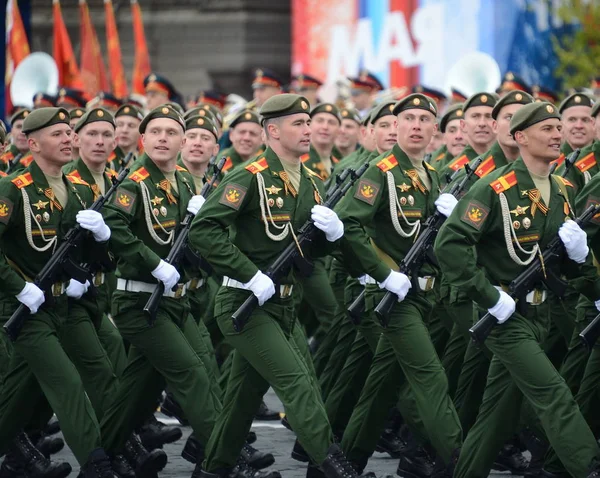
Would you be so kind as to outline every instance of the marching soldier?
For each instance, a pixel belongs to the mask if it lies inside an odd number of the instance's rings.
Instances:
[[[70,124],[72,130],[77,123],[85,113],[85,109],[81,108],[74,108],[69,112]],[[79,151],[77,147],[73,144],[73,158],[79,158]]]
[[[32,156],[29,151],[28,141],[26,136],[23,132],[23,124],[25,120],[32,111],[25,108],[16,111],[10,118],[11,132],[11,144],[6,152],[4,152],[0,158],[6,168],[12,167],[13,172],[26,168],[32,162]],[[22,155],[17,164],[13,164],[18,155]]]
[[[305,97],[308,101],[310,106],[313,107],[320,103],[318,96],[318,89],[324,84],[320,80],[312,76],[305,74],[301,74],[292,78],[292,87],[296,93]]]
[[[270,98],[274,96],[282,93],[282,89],[284,82],[280,76],[277,73],[270,69],[264,68],[260,68],[255,70],[252,83],[253,95],[256,108],[261,108],[264,103]]]
[[[161,105],[171,101],[176,101],[178,94],[171,82],[166,78],[155,73],[151,73],[144,79],[144,83],[146,98],[146,108],[150,111]]]
[[[229,127],[229,135],[232,145],[228,148],[222,151],[221,156],[226,156],[227,160],[222,170],[222,174],[227,174],[243,163],[256,156],[261,148],[262,142],[262,130],[257,113],[251,110],[242,110],[232,118]]]
[[[310,152],[302,156],[301,160],[307,168],[320,176],[323,181],[329,178],[335,164],[339,162],[341,158],[333,157],[335,142],[341,123],[341,117],[338,109],[335,105],[328,103],[324,103],[316,106],[311,110],[311,143]]]
[[[563,163],[566,156],[571,153],[574,149],[583,148],[589,145],[594,141],[595,135],[595,120],[591,113],[594,102],[588,95],[581,93],[574,93],[563,100],[559,107],[559,112],[562,116],[563,128],[563,143],[561,149],[561,156],[556,161],[560,167]],[[557,173],[561,173],[557,168]]]
[[[358,149],[359,145],[359,140],[361,121],[358,111],[352,108],[341,108],[340,113],[342,119],[340,128],[335,140],[335,146],[341,154],[341,159],[345,158]]]
[[[378,92],[384,89],[383,85],[375,75],[366,70],[362,70],[358,77],[350,78],[350,89],[352,100],[354,107],[359,113],[361,117],[365,117],[373,106],[373,96]]]
[[[493,355],[483,400],[476,423],[471,429],[463,446],[454,477],[486,477],[501,446],[517,427],[521,402],[523,395],[532,406],[567,470],[574,476],[598,476],[588,474],[600,451],[568,388],[541,348],[549,321],[545,290],[536,289],[528,293],[525,308],[515,313],[515,301],[505,291],[506,285],[522,271],[558,233],[566,248],[567,256],[561,270],[571,276],[583,273],[589,280],[582,283],[582,290],[594,300],[600,298],[600,288],[588,252],[585,233],[572,221],[565,222],[565,217],[574,218],[572,207],[573,191],[569,183],[558,177],[549,177],[550,162],[559,154],[561,134],[560,116],[553,105],[541,102],[527,105],[519,109],[511,119],[510,131],[519,145],[521,158],[474,185],[461,201],[440,232],[434,247],[445,277],[453,286],[461,288],[479,305],[497,318],[499,323],[485,343]]]
[[[456,157],[464,150],[467,145],[461,126],[461,120],[463,117],[463,103],[456,103],[449,107],[438,123],[443,136],[444,145],[432,153],[432,157],[430,163],[439,171],[443,169],[452,159]]]
[[[86,100],[84,96],[84,92],[80,90],[71,88],[60,88],[56,99],[56,107],[62,107],[70,111],[75,108],[86,108]]]
[[[134,157],[139,151],[139,141],[140,139],[139,126],[143,118],[143,114],[136,106],[129,104],[124,104],[116,111],[115,116],[116,128],[115,133],[117,146],[109,158],[109,167],[115,171],[119,171],[129,165],[127,164],[122,164],[125,157],[130,153],[134,153]]]

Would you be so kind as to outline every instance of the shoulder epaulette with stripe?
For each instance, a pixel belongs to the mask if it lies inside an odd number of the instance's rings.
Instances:
[[[83,185],[89,186],[89,184],[80,177],[78,173],[77,175],[70,174],[66,176],[69,181],[74,184]]]
[[[113,177],[117,177],[119,173],[115,170],[110,168],[108,168],[105,170],[105,174],[109,177],[109,179]]]
[[[306,171],[308,175],[322,179],[320,175],[316,173],[309,168],[304,165],[302,165],[305,171]]]
[[[496,168],[494,160],[492,155],[490,155],[483,161],[474,173],[475,174],[480,178],[484,177],[485,176],[491,172]]]
[[[597,164],[595,159],[595,155],[594,152],[591,152],[585,156],[581,159],[575,162],[574,165],[582,172],[584,172],[588,170]]]
[[[11,162],[13,158],[14,160],[14,155],[11,151],[7,151],[0,156],[0,160],[5,163]]]
[[[107,161],[108,162],[110,163],[111,162],[117,158],[116,152],[113,150]]]
[[[223,172],[227,171],[233,167],[233,161],[232,161],[230,156],[229,155],[226,159],[226,160],[221,171]]]
[[[448,166],[451,170],[456,171],[460,169],[469,162],[469,158],[465,155],[463,155],[451,162]]]
[[[435,159],[435,161],[438,161],[444,158],[446,154],[447,153],[443,152],[439,154]]]
[[[257,173],[265,170],[268,168],[268,164],[267,160],[265,157],[261,158],[257,161],[251,163],[247,166],[244,168],[249,171],[253,174],[257,174]]]
[[[66,177],[72,176],[78,179],[82,179],[78,170],[74,170],[65,175],[68,176]]]
[[[553,177],[557,179],[563,184],[567,186],[575,188],[574,187],[574,185],[568,180],[559,175],[553,175]]]
[[[0,171],[0,177],[7,177],[8,175],[8,174],[2,171]]]
[[[179,171],[184,172],[188,172],[188,170],[186,168],[179,165],[176,165],[176,170]]]
[[[564,153],[561,153],[559,157],[555,160],[550,163],[550,165],[557,164],[557,167],[562,165],[565,160],[565,156]]]
[[[382,172],[386,172],[392,169],[398,165],[398,163],[394,155],[392,154],[391,154],[377,163],[376,165]]]
[[[436,171],[436,170],[432,165],[427,162],[424,163],[426,168],[432,171]]]
[[[32,156],[31,152],[29,152],[23,156],[19,161],[19,162],[22,166],[27,167],[30,165],[33,160],[33,156]]]
[[[21,189],[31,184],[33,184],[33,180],[31,175],[29,172],[18,176],[12,180],[10,181],[19,189]]]
[[[505,191],[509,189],[513,186],[517,184],[516,172],[512,171],[506,175],[500,177],[496,180],[489,184],[491,188],[498,194]]]
[[[150,176],[146,169],[143,167],[141,167],[129,175],[129,178],[134,181],[138,183],[146,179]]]
[[[336,164],[339,163],[340,159],[332,155],[331,158],[332,163]]]
[[[310,158],[310,154],[307,153],[301,156],[300,157],[301,162],[303,163],[307,162]]]

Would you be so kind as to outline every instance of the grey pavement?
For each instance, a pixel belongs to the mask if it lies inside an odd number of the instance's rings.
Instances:
[[[295,461],[290,456],[294,441],[296,436],[277,422],[255,422],[252,429],[257,433],[258,440],[252,445],[260,450],[273,453],[276,461],[272,468],[278,470],[284,478],[304,478],[306,474],[306,464]],[[191,431],[189,427],[182,428],[184,433],[183,438],[174,444],[166,445],[164,449],[168,455],[169,461],[165,469],[158,475],[162,478],[189,478],[195,466],[182,458],[180,454],[185,442]],[[375,472],[378,477],[388,474],[394,477],[398,461],[383,453],[376,453],[370,461],[367,470]],[[54,456],[54,460],[67,460],[73,467],[73,472],[70,476],[74,478],[79,471],[79,466],[66,446],[62,452]],[[269,391],[266,397],[266,402],[271,409],[284,410],[280,402],[273,392]],[[158,413],[158,419],[171,425],[174,421]],[[494,473],[489,476],[497,478],[512,476],[507,473]]]

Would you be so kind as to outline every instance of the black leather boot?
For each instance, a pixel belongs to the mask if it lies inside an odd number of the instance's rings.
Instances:
[[[111,465],[115,473],[120,478],[136,478],[135,472],[127,460],[124,455],[120,454],[115,456],[111,460]]]
[[[327,456],[325,460],[320,466],[326,478],[358,478],[359,476],[355,469],[346,457],[341,448],[336,444],[332,444],[327,451]]]
[[[246,462],[249,465],[254,469],[261,470],[270,466],[275,462],[274,456],[270,453],[261,452],[250,445],[247,442],[243,447],[241,451],[241,456]]]
[[[18,455],[14,447],[10,447],[12,448],[5,454],[4,459],[0,467],[0,478],[25,478],[25,464],[22,459]]]
[[[256,420],[273,421],[280,420],[280,413],[276,411],[272,410],[268,408],[264,401],[262,401],[255,415]]]
[[[425,449],[421,446],[411,449],[406,449],[400,459],[396,473],[398,475],[407,478],[429,478],[432,476],[434,469],[434,465],[433,461]]]
[[[182,451],[181,455],[183,458],[191,463],[196,464],[196,463],[201,464],[204,458],[204,447],[194,435],[190,434]]]
[[[59,452],[63,449],[65,444],[63,439],[59,437],[49,436],[43,436],[36,441],[35,445],[46,458],[50,458],[50,456]]]
[[[25,432],[21,432],[12,443],[18,459],[23,462],[25,475],[29,478],[63,478],[69,475],[72,470],[71,465],[67,463],[60,463],[52,462],[41,453],[33,444]]]
[[[178,427],[166,425],[156,419],[154,415],[151,416],[140,428],[138,433],[144,446],[148,449],[162,448],[163,444],[172,443],[178,440],[182,437],[182,430]]]
[[[263,470],[259,470],[255,468],[250,465],[240,456],[238,459],[237,464],[229,476],[231,478],[281,478],[281,474],[276,471]]]
[[[114,473],[111,466],[110,460],[103,448],[99,448],[91,452],[87,462],[82,467],[79,477],[83,478],[118,478]]]
[[[291,456],[294,460],[302,462],[309,462],[310,460],[309,456],[308,455],[298,440],[296,438],[293,449],[291,453]]]
[[[161,412],[170,417],[176,419],[180,422],[182,426],[189,426],[189,422],[185,416],[182,408],[177,402],[171,393],[167,393],[165,398],[161,406]]]
[[[162,449],[154,449],[150,451],[146,449],[137,435],[133,434],[126,443],[123,454],[135,471],[136,476],[144,476],[157,473],[165,468],[167,461],[167,455]]]
[[[517,475],[521,475],[528,469],[529,463],[525,458],[519,448],[512,443],[506,443],[501,450],[494,462],[492,469],[499,471],[509,471],[513,474]]]

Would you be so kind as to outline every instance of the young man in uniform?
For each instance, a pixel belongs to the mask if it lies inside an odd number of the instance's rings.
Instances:
[[[560,167],[562,166],[565,158],[574,150],[578,148],[583,148],[589,145],[594,141],[595,133],[595,118],[591,115],[591,110],[594,104],[593,99],[587,95],[582,93],[574,93],[563,100],[559,107],[559,113],[561,114],[563,126],[563,144],[561,148],[561,155],[557,161]]]
[[[23,131],[23,122],[32,111],[28,109],[21,109],[14,113],[10,118],[11,130],[11,143],[8,149],[0,158],[5,170],[11,167],[12,172],[21,170],[28,166],[32,159],[29,149],[27,138]],[[18,155],[22,155],[17,164],[13,164]]]
[[[451,160],[459,155],[463,151],[467,144],[460,125],[463,114],[463,103],[456,103],[449,107],[438,123],[440,130],[443,134],[444,145],[440,148],[432,153],[432,157],[430,162],[438,171],[445,167]]]
[[[134,158],[138,155],[139,141],[140,137],[139,126],[144,117],[142,113],[136,106],[129,104],[123,104],[116,112],[114,116],[116,125],[115,133],[117,146],[109,159],[109,167],[117,172],[128,165],[122,163],[127,154],[134,153]]]
[[[346,108],[341,108],[340,113],[342,119],[341,126],[335,141],[335,145],[341,154],[343,160],[352,153],[357,150],[359,143],[359,139],[361,120],[357,110]]]
[[[226,174],[232,171],[236,167],[254,157],[258,154],[262,143],[262,131],[259,118],[256,112],[251,110],[242,110],[236,115],[232,119],[229,126],[229,135],[232,145],[228,148],[222,151],[221,156],[227,156],[226,164],[223,166],[222,173]]]
[[[542,102],[527,105],[519,109],[511,119],[510,131],[519,146],[521,158],[474,185],[461,201],[439,233],[435,246],[435,251],[444,275],[451,285],[461,288],[480,306],[496,318],[499,323],[487,340],[486,345],[493,354],[483,399],[477,419],[466,438],[454,475],[458,477],[486,477],[502,445],[515,431],[520,415],[519,403],[525,396],[539,418],[550,442],[554,445],[568,471],[574,476],[597,476],[588,474],[600,455],[594,436],[585,422],[569,389],[543,351],[541,345],[549,326],[547,292],[540,287],[528,292],[523,308],[515,313],[515,300],[505,291],[508,284],[533,261],[558,234],[566,247],[566,256],[561,265],[561,271],[574,279],[583,273],[577,282],[581,291],[594,300],[600,299],[600,283],[591,264],[585,233],[573,220],[576,212],[572,210],[573,190],[569,183],[558,177],[549,177],[550,164],[559,154],[561,131],[560,117],[554,105]]]

